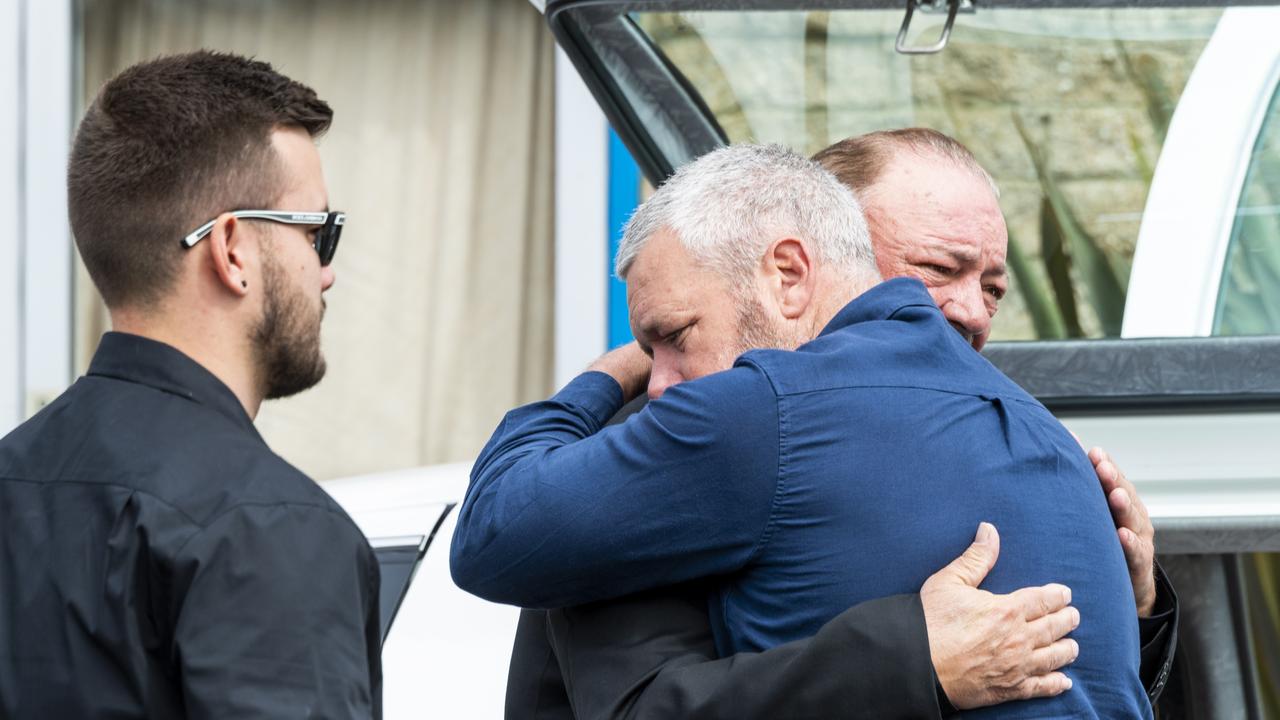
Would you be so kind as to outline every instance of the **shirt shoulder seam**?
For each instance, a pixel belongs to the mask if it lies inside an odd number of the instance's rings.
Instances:
[[[339,507],[328,507],[322,504],[302,501],[286,501],[269,502],[242,502],[234,504],[211,518],[204,524],[196,523],[199,529],[195,532],[175,550],[175,555],[180,555],[190,543],[223,518],[233,513],[250,509],[265,508],[290,507],[313,509],[337,516],[346,525],[367,545],[367,539],[347,513]]]
[[[145,496],[163,505],[178,514],[193,526],[200,527],[201,523],[184,510],[165,499],[148,491],[136,487],[115,482],[94,481],[71,478],[61,478],[49,480],[36,480],[6,475],[0,475],[0,480],[33,484],[65,484],[103,486],[126,491],[132,495],[140,495]]]
[[[774,489],[768,517],[754,547],[748,556],[747,565],[754,563],[761,557],[775,534],[781,497],[785,489],[783,477],[784,473],[784,454],[785,436],[779,388],[765,368],[760,364],[751,359],[743,359],[742,363],[757,370],[768,383],[772,391],[772,399],[776,422],[776,436],[773,446],[776,450],[774,456]]]
[[[145,496],[177,513],[191,525],[198,529],[195,534],[202,532],[229,513],[249,508],[278,507],[304,507],[342,516],[345,521],[363,537],[364,535],[345,512],[338,512],[341,508],[330,507],[321,503],[291,500],[286,500],[267,502],[237,502],[210,518],[206,522],[202,522],[171,502],[147,490],[120,483],[63,478],[52,480],[35,480],[7,475],[0,475],[0,480],[33,484],[43,484],[47,483],[104,486],[126,491],[131,494]]]

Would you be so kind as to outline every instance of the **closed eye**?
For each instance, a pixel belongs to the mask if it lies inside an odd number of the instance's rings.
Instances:
[[[918,266],[925,270],[945,276],[951,276],[956,272],[953,267],[930,263],[921,263]]]
[[[663,341],[679,350],[683,350],[684,341],[687,335],[687,331],[692,327],[692,323],[683,327],[663,337]]]

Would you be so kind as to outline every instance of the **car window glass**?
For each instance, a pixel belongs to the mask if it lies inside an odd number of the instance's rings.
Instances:
[[[1249,165],[1233,224],[1214,325],[1214,335],[1243,335],[1280,334],[1280,93],[1276,93],[1272,98],[1260,132],[1250,157]]]
[[[1221,8],[1050,9],[984,8],[976,14],[962,16],[946,50],[937,55],[903,55],[893,51],[902,11],[801,11],[633,13],[632,19],[700,95],[731,141],[779,142],[810,154],[844,137],[874,130],[916,125],[940,129],[969,146],[997,181],[1010,232],[1011,293],[1002,303],[993,340],[1120,336],[1132,262],[1144,208],[1171,119],[1189,77],[1221,17]],[[939,15],[917,15],[909,42],[920,45],[935,40],[942,24]]]

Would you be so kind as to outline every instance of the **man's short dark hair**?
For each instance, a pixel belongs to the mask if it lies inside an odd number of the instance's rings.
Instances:
[[[106,83],[81,120],[70,157],[68,173],[68,203],[72,231],[87,270],[109,307],[153,305],[170,288],[182,257],[181,238],[201,224],[226,211],[271,206],[283,192],[280,163],[271,145],[271,132],[280,127],[299,127],[314,137],[324,133],[332,119],[332,109],[312,89],[275,71],[270,64],[227,53],[199,51],[154,59],[130,67]]]
[[[952,161],[959,167],[970,170],[987,181],[998,195],[994,181],[968,148],[954,138],[932,129],[916,127],[885,131],[877,131],[844,139],[818,152],[812,159],[822,165],[861,198],[862,194],[880,178],[895,153],[908,149],[923,157],[936,157]]]

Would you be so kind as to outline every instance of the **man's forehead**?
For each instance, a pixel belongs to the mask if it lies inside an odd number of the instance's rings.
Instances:
[[[629,318],[634,332],[653,334],[669,332],[671,323],[685,322],[719,304],[729,302],[730,289],[725,279],[697,262],[673,234],[656,234],[639,252],[626,277]]]
[[[1003,274],[1006,270],[1007,235],[993,229],[989,231],[977,232],[951,232],[943,234],[929,234],[918,237],[915,242],[916,249],[926,254],[934,253],[945,256],[962,265],[983,264],[985,273],[994,274]]]
[[[671,282],[669,278],[663,277],[662,268],[654,268],[655,272],[631,273],[627,279],[627,299],[629,316],[633,329],[637,331],[656,330],[673,316],[690,311],[697,299],[695,289],[686,283]]]
[[[633,332],[639,337],[651,337],[664,334],[669,331],[672,323],[681,321],[696,313],[695,308],[689,304],[673,298],[667,298],[661,301],[642,306],[631,306],[629,317]]]
[[[283,169],[282,178],[284,185],[281,201],[291,205],[291,209],[314,210],[328,209],[327,189],[319,153],[314,140],[301,128],[281,127],[272,132],[272,142]]]
[[[983,249],[981,241],[977,238],[967,234],[925,234],[918,237],[915,242],[917,249],[929,253],[935,253],[946,256],[955,261],[964,264],[970,264],[980,262],[983,255]]]
[[[877,252],[919,252],[944,253],[958,262],[971,263],[984,262],[989,272],[1003,271],[1007,244],[1007,232],[998,202],[986,179],[946,158],[931,158],[908,152],[896,156],[887,164],[881,177],[865,194],[864,204],[869,215],[883,222],[879,229],[873,222],[873,240],[877,241]],[[893,233],[893,237],[874,237],[876,229]]]

